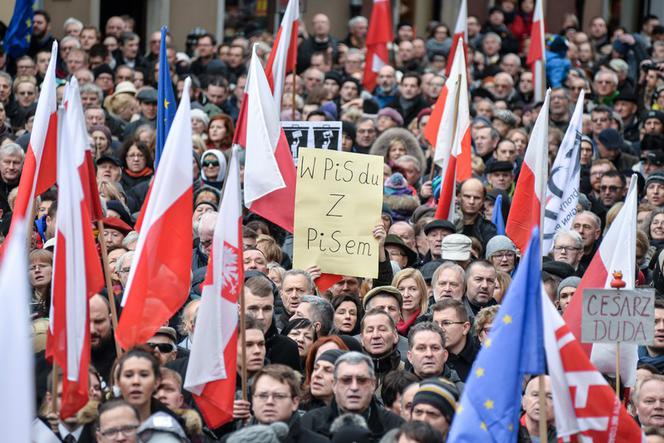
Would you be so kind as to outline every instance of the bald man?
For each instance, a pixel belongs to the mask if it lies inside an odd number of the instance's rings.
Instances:
[[[458,196],[463,222],[463,234],[468,236],[478,238],[485,249],[487,242],[494,236],[498,234],[495,226],[492,222],[485,219],[482,215],[483,205],[486,192],[484,187],[481,181],[475,178],[471,178],[464,181],[461,186]]]

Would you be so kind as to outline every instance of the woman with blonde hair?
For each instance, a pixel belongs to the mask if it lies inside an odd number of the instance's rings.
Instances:
[[[272,236],[260,234],[256,241],[256,248],[260,250],[265,256],[267,262],[272,262],[281,263],[283,259],[283,253],[281,249]]]
[[[29,278],[33,291],[33,295],[31,305],[33,314],[40,318],[49,316],[51,293],[51,288],[53,265],[53,253],[45,249],[35,249],[29,255]]]
[[[413,268],[406,268],[396,273],[391,284],[398,289],[402,296],[402,319],[398,322],[397,327],[398,332],[403,336],[407,336],[411,326],[415,323],[416,319],[423,313],[426,313],[428,305],[427,290],[426,283],[420,271]]]

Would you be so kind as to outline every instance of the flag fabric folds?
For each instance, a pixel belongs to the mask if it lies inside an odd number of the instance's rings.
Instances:
[[[42,83],[34,119],[33,127],[25,157],[18,189],[12,218],[17,220],[24,218],[30,220],[33,209],[34,198],[54,185],[56,181],[57,141],[58,124],[56,86],[55,76],[58,53],[58,44],[54,41],[51,51],[51,58]],[[8,235],[12,236],[13,222]]]
[[[505,224],[502,211],[502,205],[503,197],[499,194],[496,198],[493,209],[491,221],[496,227],[497,231],[497,235],[505,235]]]
[[[581,91],[568,127],[560,146],[548,179],[545,211],[543,229],[543,253],[547,255],[553,245],[553,237],[559,230],[568,230],[571,226],[576,210],[578,199],[580,180],[580,159],[579,152],[582,133],[582,119],[585,93]]]
[[[7,240],[8,244],[0,268],[0,352],[4,357],[0,370],[0,388],[5,398],[9,400],[4,402],[0,412],[0,424],[3,430],[3,441],[12,442],[32,442],[31,435],[32,423],[35,409],[34,400],[34,379],[33,364],[34,358],[31,331],[29,305],[31,298],[31,291],[28,280],[28,252],[26,248],[26,219],[15,220],[15,236]]]
[[[520,251],[524,251],[533,228],[542,224],[547,182],[548,168],[548,135],[550,91],[547,91],[543,104],[532,131],[513,196],[505,230],[508,237],[513,241]]]
[[[247,128],[252,128],[246,131],[246,146],[244,204],[248,209],[280,226],[289,232],[293,232],[294,216],[296,172],[289,146],[280,123],[278,110],[274,104],[267,79],[254,46],[248,77],[248,90],[245,102],[247,109]]]
[[[610,289],[610,283],[613,279],[612,272],[621,270],[627,289],[634,289],[635,285],[636,253],[636,217],[638,202],[637,176],[633,175],[627,195],[623,206],[604,236],[579,285],[569,305],[565,311],[564,316],[570,330],[580,342],[581,339],[582,301],[584,288],[601,288]],[[615,374],[616,356],[616,345],[607,343],[582,343],[581,346],[596,367],[603,373]],[[636,345],[621,343],[620,348],[620,365],[621,381],[628,387],[634,386],[636,375],[636,366],[638,358]]]
[[[187,78],[184,85],[183,95],[165,145],[159,168],[151,185],[149,195],[145,203],[140,232],[122,302],[123,310],[116,333],[116,339],[124,349],[144,343],[168,320],[176,313],[185,302],[189,293],[191,276],[190,261],[182,258],[190,256],[192,246],[193,184],[191,139],[192,135],[189,91],[191,80]]]
[[[546,294],[542,293],[542,300],[546,354],[551,383],[557,436],[565,441],[622,442],[640,442],[645,440],[638,425],[618,399],[613,388],[609,386],[603,376],[590,361],[572,332],[560,315]]]
[[[74,77],[65,88],[63,99],[64,105],[60,112],[58,139],[58,212],[56,227],[51,294],[50,323],[46,355],[63,369],[63,384],[60,417],[64,419],[73,415],[88,402],[88,372],[90,357],[89,316],[89,298],[103,287],[104,280],[92,230],[89,203],[86,199],[79,168],[84,164],[85,152],[88,140],[85,132],[80,132],[84,120],[77,83]]]
[[[19,58],[27,52],[30,46],[31,36],[32,32],[34,11],[33,9],[35,0],[16,0],[11,20],[4,36],[4,49],[6,54],[15,59]]]
[[[450,52],[448,55],[445,75],[449,77],[452,67],[452,63],[454,59],[458,45],[458,40],[463,39],[464,43],[468,41],[467,30],[467,0],[461,0],[460,6],[452,38],[452,44],[450,48]],[[463,44],[464,61],[467,53],[467,43]]]
[[[433,160],[436,166],[441,168],[443,178],[440,196],[437,203],[436,218],[453,221],[454,215],[456,184],[471,177],[471,141],[469,103],[467,83],[467,73],[463,51],[463,39],[460,39],[450,75],[442,89],[428,123],[424,130],[424,135],[431,143],[434,148],[434,155]]]
[[[171,78],[169,65],[167,59],[167,49],[166,40],[168,28],[164,25],[161,29],[161,38],[159,56],[158,93],[157,108],[157,130],[155,150],[154,169],[156,171],[161,158],[166,140],[176,112],[176,102]]]
[[[376,81],[378,73],[381,68],[389,63],[389,53],[388,46],[394,39],[392,28],[392,16],[390,8],[390,2],[387,0],[374,0],[366,40],[366,45],[365,66],[363,76],[363,85],[366,90],[372,92],[376,86]]]
[[[491,331],[473,365],[448,436],[447,442],[500,442],[515,441],[521,407],[521,395],[523,376],[527,374],[542,374],[545,370],[545,362],[542,319],[541,282],[541,260],[538,229],[534,228],[528,246],[493,323]]]
[[[527,65],[531,68],[533,75],[534,97],[535,102],[542,101],[546,87],[545,54],[545,45],[544,40],[545,36],[542,0],[535,0],[535,8],[534,12],[530,38],[530,44],[527,56]]]
[[[299,16],[299,0],[289,0],[280,26],[275,37],[274,44],[270,53],[265,69],[265,74],[273,93],[276,109],[281,111],[281,105],[283,93],[283,88],[286,75],[295,71],[297,59]]]
[[[202,289],[201,304],[198,314],[184,387],[192,393],[197,405],[209,427],[214,428],[232,420],[236,386],[236,375],[238,311],[237,306],[243,281],[242,244],[242,204],[238,157],[238,148],[234,147],[214,233],[210,259]]]

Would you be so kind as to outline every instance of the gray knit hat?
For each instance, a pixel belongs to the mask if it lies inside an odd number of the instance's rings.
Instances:
[[[488,261],[492,255],[499,251],[511,251],[517,253],[517,249],[514,243],[507,236],[501,235],[496,235],[489,240],[486,246],[486,250],[485,257]]]
[[[288,427],[285,423],[279,422],[275,422],[269,425],[254,425],[247,427],[235,432],[228,437],[227,443],[279,443],[288,433]]]
[[[581,278],[575,276],[571,276],[562,280],[559,284],[557,290],[557,297],[560,297],[560,294],[561,290],[567,287],[571,287],[578,288],[579,285],[581,281]]]

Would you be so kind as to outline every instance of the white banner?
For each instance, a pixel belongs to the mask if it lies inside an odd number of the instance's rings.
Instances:
[[[580,175],[580,160],[579,153],[582,134],[582,121],[584,97],[585,92],[581,91],[575,109],[551,170],[548,181],[544,221],[542,254],[548,254],[553,245],[553,237],[557,231],[570,229],[574,217],[577,211],[576,207],[578,202]]]

